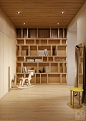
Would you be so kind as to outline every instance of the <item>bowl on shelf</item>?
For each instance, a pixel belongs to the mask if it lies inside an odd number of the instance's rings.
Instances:
[[[40,73],[43,73],[43,70],[39,70]]]

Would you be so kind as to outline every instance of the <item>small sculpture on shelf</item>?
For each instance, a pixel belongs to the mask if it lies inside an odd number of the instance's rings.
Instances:
[[[55,48],[53,48],[53,56],[55,56]]]
[[[45,56],[48,56],[48,52],[47,49],[44,49],[44,52]]]
[[[43,65],[43,74],[45,71],[45,69]]]
[[[43,70],[39,70],[40,73],[45,73],[45,69],[43,65]]]
[[[28,49],[26,49],[26,56],[28,56]]]

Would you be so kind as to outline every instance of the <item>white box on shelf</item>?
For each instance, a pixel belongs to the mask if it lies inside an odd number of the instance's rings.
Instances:
[[[28,70],[28,73],[32,72],[35,73],[35,70]]]
[[[45,56],[44,51],[45,50],[38,50],[38,56]]]
[[[34,62],[34,59],[27,59],[27,62]]]
[[[35,59],[35,62],[42,62],[42,59]]]

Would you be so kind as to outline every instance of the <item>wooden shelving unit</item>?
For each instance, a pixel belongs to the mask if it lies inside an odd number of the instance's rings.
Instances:
[[[27,68],[27,71],[30,67],[34,67],[35,71],[35,73],[33,77],[32,78],[31,83],[34,84],[67,84],[67,29],[65,28],[48,28],[44,29],[40,28],[17,28],[17,36],[18,38],[16,40],[16,84],[19,84],[21,76],[22,77],[28,77],[29,75],[29,73],[22,73],[22,68],[23,66]],[[48,56],[38,56],[38,51],[41,50],[45,50],[43,49],[47,49],[48,53]],[[40,59],[43,61],[39,62],[27,62],[27,59]],[[45,73],[38,73],[40,72],[38,71],[43,69],[43,65],[45,69]],[[46,66],[49,66],[49,73],[46,73]],[[55,55],[53,55],[53,48],[55,48]],[[26,55],[26,51],[28,48],[28,56]],[[82,61],[82,60],[83,59],[79,60]]]

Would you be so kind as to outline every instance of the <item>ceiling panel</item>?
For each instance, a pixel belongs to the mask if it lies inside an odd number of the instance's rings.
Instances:
[[[2,10],[3,10],[13,23],[16,27],[27,27],[25,26],[30,27],[67,27],[71,21],[77,13],[82,6],[84,4],[85,0],[0,0],[0,6]],[[20,11],[21,13],[22,14],[17,14],[17,11]],[[66,14],[61,14],[61,11],[64,11],[65,13]],[[61,24],[57,25],[58,21]],[[23,25],[23,24],[25,21],[26,25]]]

